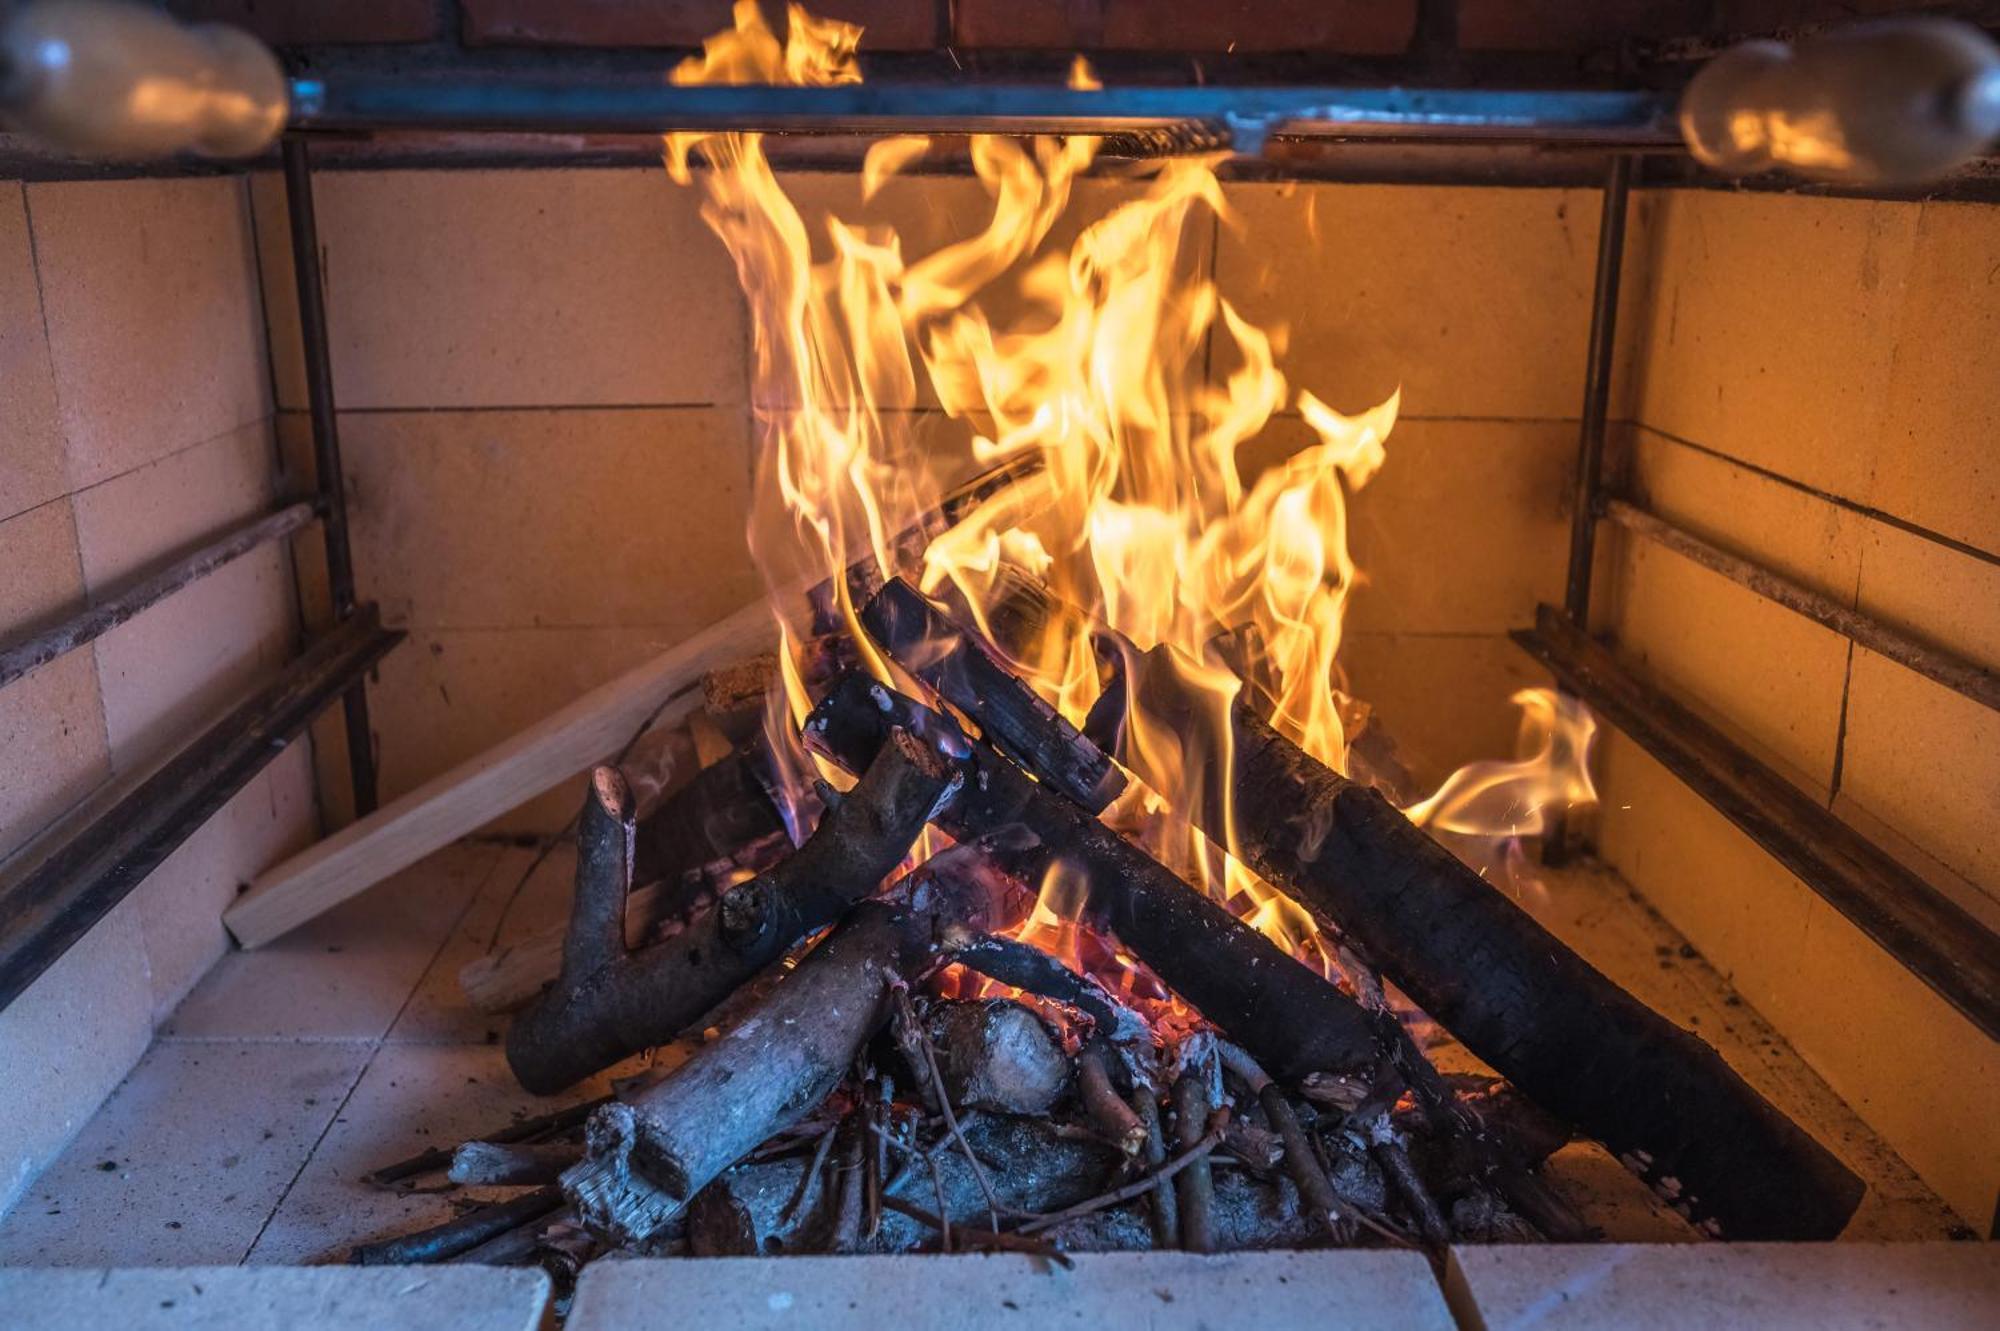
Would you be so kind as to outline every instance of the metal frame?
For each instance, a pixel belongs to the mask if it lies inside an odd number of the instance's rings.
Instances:
[[[302,139],[288,136],[281,146],[317,486],[325,519],[323,528],[328,583],[335,623],[348,621],[357,608],[345,492],[318,245],[309,147]],[[344,695],[345,735],[355,814],[363,817],[377,808],[377,782],[365,688],[358,680]]]
[[[290,127],[297,132],[410,130],[584,134],[738,131],[823,134],[968,133],[1111,135],[1155,131],[1180,131],[1256,153],[1266,137],[1311,138],[1391,137],[1443,141],[1511,140],[1679,147],[1671,95],[1651,91],[1442,89],[1382,87],[1122,86],[1084,90],[1053,86],[908,81],[813,87],[694,85],[581,78],[559,81],[498,72],[420,80],[362,75],[292,79]]]
[[[8,1005],[251,779],[340,692],[350,688],[405,634],[381,628],[372,605],[317,641],[271,682],[45,854],[28,853],[31,865],[0,887],[0,1009]]]
[[[122,590],[51,627],[0,648],[0,687],[81,646],[268,542],[285,538],[320,519],[335,625],[312,642],[271,682],[168,759],[156,773],[114,795],[107,793],[48,832],[0,880],[0,1010],[6,1007],[259,771],[336,696],[344,700],[347,744],[357,815],[375,809],[376,783],[364,682],[367,671],[406,635],[381,628],[375,608],[356,599],[320,277],[308,151],[302,142],[286,140],[284,158],[318,492],[224,531],[181,558],[157,566]]]
[[[2000,938],[1933,886],[1744,748],[1647,680],[1589,636],[1597,524],[1610,520],[1987,706],[2000,708],[2000,680],[1993,673],[1812,591],[1753,561],[1710,544],[1622,497],[1606,493],[1604,459],[1628,195],[1633,179],[1633,158],[1614,154],[1606,174],[1587,360],[1563,607],[1541,606],[1536,627],[1511,636],[1553,671],[1558,689],[1587,703],[1599,717],[1616,726],[1991,1037],[2000,1038]],[[1559,819],[1544,838],[1544,858],[1557,862],[1577,848],[1573,820]]]

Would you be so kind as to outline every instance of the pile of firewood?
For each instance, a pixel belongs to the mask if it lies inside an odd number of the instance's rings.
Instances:
[[[1600,1141],[1693,1222],[1727,1238],[1831,1238],[1859,1203],[1861,1183],[1694,1038],[1623,993],[1370,789],[1323,767],[1240,703],[1231,773],[1236,846],[1252,870],[1311,913],[1341,950],[1339,983],[1299,961],[1097,817],[1126,784],[1115,724],[1072,727],[1008,669],[1006,649],[969,630],[967,617],[895,579],[864,588],[866,631],[928,694],[912,698],[853,670],[855,644],[824,634],[804,743],[857,778],[844,793],[822,783],[812,832],[792,850],[756,733],[666,796],[610,766],[597,769],[579,822],[575,901],[566,934],[526,942],[468,968],[467,990],[488,1009],[517,1008],[506,1053],[523,1087],[552,1094],[647,1048],[706,1031],[686,1061],[603,1102],[393,1166],[377,1179],[391,1184],[428,1170],[531,1190],[431,1231],[356,1250],[357,1261],[543,1261],[566,1275],[594,1255],[1005,1250],[1186,1249],[1584,1239],[1591,1232],[1536,1173],[1572,1130]],[[1081,952],[1123,957],[1151,992],[1126,998],[1014,935],[1052,868],[1081,886]],[[1441,1076],[1409,1032],[1427,1016],[1501,1076]],[[1101,712],[1114,719],[1146,658],[1127,646]],[[1024,586],[1004,623],[1066,613]],[[950,847],[902,872],[926,827]]]

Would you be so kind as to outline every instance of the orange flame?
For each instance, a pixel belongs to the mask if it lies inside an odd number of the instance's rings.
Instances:
[[[1002,491],[928,546],[918,573],[927,592],[953,591],[988,629],[1018,571],[1079,612],[1050,620],[1030,642],[1003,642],[1025,679],[1079,725],[1107,683],[1095,626],[1122,640],[1128,682],[1120,757],[1140,779],[1106,816],[1300,957],[1331,967],[1310,918],[1236,862],[1229,819],[1230,709],[1248,681],[1267,702],[1274,725],[1326,765],[1345,771],[1352,703],[1339,663],[1344,609],[1359,576],[1347,550],[1346,503],[1384,464],[1400,396],[1348,416],[1286,381],[1277,338],[1244,319],[1195,262],[1190,236],[1230,216],[1211,158],[1191,157],[1120,167],[1134,188],[1063,250],[1044,246],[1096,151],[1093,139],[973,137],[971,163],[992,204],[984,228],[927,256],[907,257],[894,230],[828,216],[818,243],[778,181],[755,133],[668,135],[666,163],[675,180],[701,188],[704,217],[732,253],[753,315],[760,462],[750,544],[775,600],[806,579],[831,578],[835,615],[885,681],[892,675],[858,626],[842,571],[858,553],[896,569],[891,540],[936,503],[939,472],[1032,457],[1042,464],[1031,495]],[[673,72],[674,82],[829,84],[857,81],[859,29],[791,7],[783,41],[767,27],[754,0],[738,0],[734,26]],[[1475,765],[1411,812],[1453,830],[1531,831],[1525,809],[1589,796],[1580,743],[1549,705],[1542,724],[1551,736],[1536,776],[1518,765]],[[1052,872],[1024,935],[1077,962],[1078,887],[1065,872]],[[926,456],[909,434],[921,373],[946,412],[974,426],[970,458]],[[1237,456],[1289,404],[1318,441],[1245,486]],[[784,688],[770,719],[774,748],[791,755],[798,789],[811,773],[792,735],[808,704],[795,634],[785,626]],[[928,151],[927,140],[903,137],[874,144],[861,172],[864,202]],[[996,328],[978,298],[1006,280],[1024,312]],[[1219,809],[1221,834],[1212,840],[1192,827],[1188,810]],[[1218,385],[1207,382],[1209,357],[1236,366]],[[1101,87],[1080,59],[1071,86]]]

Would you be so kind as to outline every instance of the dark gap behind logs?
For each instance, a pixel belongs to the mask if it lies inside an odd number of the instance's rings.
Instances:
[[[1236,708],[1232,796],[1239,849],[1252,869],[1341,934],[1465,1046],[1550,1111],[1601,1141],[1646,1180],[1733,1239],[1808,1240],[1836,1237],[1860,1202],[1864,1185],[1839,1160],[1751,1088],[1707,1045],[1642,1004],[1582,959],[1397,810],[1378,790],[1354,783],[1316,762],[1245,706]],[[973,652],[993,659],[944,609],[896,579],[864,610],[864,621],[889,653],[984,728],[993,715],[1019,726],[1034,692],[1020,679],[943,668]],[[1025,612],[1042,619],[1062,608],[1045,603]],[[1278,1061],[1272,1070],[1282,1077],[1299,1069]],[[1035,599],[1036,590],[1017,585],[1011,594]],[[1206,808],[1187,811],[1199,826]],[[1265,1050],[1240,1039],[1261,1061]]]

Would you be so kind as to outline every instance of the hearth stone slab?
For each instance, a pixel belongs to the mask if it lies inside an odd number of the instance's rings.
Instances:
[[[1465,1331],[1553,1331],[1615,1325],[1623,1331],[1666,1331],[1670,1328],[1755,1326],[1773,1331],[1921,1331],[1995,1326],[2000,1318],[2000,1245],[1966,1242],[1888,1244],[1849,1242],[1826,1244],[1744,1244],[1458,1247],[1452,1250],[1445,1283],[1447,1296]]]
[[[1141,1326],[1150,1331],[1238,1327],[1395,1327],[1402,1331],[1451,1331],[1454,1325],[1429,1267],[1421,1257],[1408,1252],[1330,1251],[1234,1254],[1132,1253],[1076,1254],[1072,1271],[1023,1255],[772,1258],[602,1262],[585,1269],[568,1323],[570,1331],[707,1326],[743,1331],[878,1331],[885,1326],[952,1327],[956,1331],[1036,1331],[1053,1326]]]
[[[116,1328],[120,1331],[223,1331],[252,1326],[297,1331],[368,1328],[372,1331],[535,1331],[550,1296],[550,1281],[543,1272],[496,1268],[447,1266],[443,1267],[194,1267],[147,1269],[0,1269],[0,1303],[11,1331],[78,1331],[82,1328]]]

